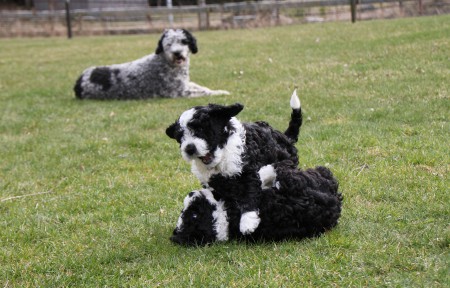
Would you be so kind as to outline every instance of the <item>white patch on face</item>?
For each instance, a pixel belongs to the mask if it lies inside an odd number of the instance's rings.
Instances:
[[[179,122],[180,126],[184,129],[187,128],[187,124],[191,121],[196,111],[196,109],[194,108],[190,108],[192,109],[187,110],[181,114],[180,119],[179,117]]]
[[[229,237],[228,235],[229,223],[227,217],[227,213],[225,209],[223,201],[217,201],[214,197],[211,191],[207,189],[204,189],[201,191],[210,204],[216,207],[216,209],[213,213],[214,225],[214,229],[216,233],[216,241],[227,241]]]
[[[195,199],[200,196],[200,191],[196,190],[194,191],[193,191],[186,196],[183,202],[184,206],[184,211],[188,208]],[[190,194],[192,195],[189,195]]]
[[[183,202],[184,207],[180,216],[178,219],[177,223],[176,228],[178,231],[180,230],[183,224],[183,220],[182,217],[184,212],[191,204],[195,199],[201,195],[200,193],[201,192],[196,190],[194,191],[193,191],[186,196]],[[191,194],[193,195],[188,195]]]
[[[258,172],[261,183],[261,188],[264,189],[269,188],[274,186],[276,178],[276,172],[273,166],[271,165],[267,165],[260,168],[260,170]]]
[[[166,31],[162,44],[164,48],[164,53],[167,60],[171,63],[177,66],[180,66],[188,64],[189,46],[181,42],[186,39],[184,32],[180,29],[175,30],[171,29]],[[175,53],[179,53],[183,59],[178,59],[175,57]]]
[[[183,159],[184,159],[188,162],[195,160],[200,161],[198,157],[202,157],[204,156],[209,152],[207,148],[208,147],[207,143],[203,139],[196,137],[192,134],[190,130],[186,129],[183,135],[182,142],[182,143],[180,147],[181,152]],[[195,145],[196,149],[196,153],[192,155],[189,155],[186,151],[186,147],[191,144]]]
[[[195,160],[199,160],[198,157],[202,157],[206,155],[209,151],[208,150],[208,146],[205,140],[194,136],[191,130],[186,126],[192,119],[196,111],[194,108],[192,108],[182,113],[178,121],[180,126],[183,130],[183,136],[181,140],[180,150],[183,158],[188,162]],[[192,155],[186,154],[186,147],[191,144],[195,145],[196,153]]]
[[[214,157],[212,162],[208,165],[203,164],[202,160],[196,159],[192,162],[191,170],[203,184],[208,183],[210,177],[215,174],[220,174],[226,176],[231,176],[241,174],[243,165],[242,159],[242,155],[245,151],[245,130],[240,121],[233,117],[230,121],[235,130],[235,132],[231,134],[223,148],[217,148],[213,154]]]
[[[176,230],[179,231],[180,231],[183,224],[182,215],[183,214],[181,214],[178,219],[176,226]]]

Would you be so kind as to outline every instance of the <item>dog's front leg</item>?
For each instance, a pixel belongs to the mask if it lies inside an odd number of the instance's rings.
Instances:
[[[211,90],[208,88],[197,84],[193,82],[189,82],[188,86],[187,87],[187,93],[188,97],[194,98],[198,97],[207,96],[223,95],[227,95],[231,94],[227,91],[223,90]]]
[[[262,191],[261,184],[257,171],[250,172],[245,170],[240,176],[228,177],[218,174],[214,175],[209,179],[208,186],[214,188],[214,197],[217,199],[223,199],[225,202],[232,201],[233,205],[238,205],[241,214],[239,226],[239,230],[243,235],[247,235],[253,233],[259,225],[260,221],[258,210],[260,195]]]
[[[248,211],[250,212],[246,212],[241,215],[240,224],[239,229],[240,227],[240,232],[244,235],[248,235],[254,232],[257,228],[258,227],[261,220],[259,216],[258,211]]]
[[[261,186],[261,182],[258,175],[253,175],[247,184],[247,192],[244,198],[239,200],[239,205],[241,212],[240,227],[240,232],[244,235],[248,235],[252,233],[257,229],[259,225],[261,220],[259,216],[258,207],[258,200],[262,191]]]

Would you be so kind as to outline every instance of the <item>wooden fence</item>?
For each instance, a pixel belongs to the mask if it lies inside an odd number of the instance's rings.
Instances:
[[[101,9],[77,10],[68,8],[68,14],[63,10],[41,11],[0,11],[0,37],[31,36],[55,36],[70,35],[87,35],[161,32],[164,28],[173,27],[181,27],[193,30],[216,29],[228,29],[283,25],[298,23],[333,21],[343,21],[390,18],[446,13],[450,13],[450,0],[289,0],[275,1],[246,2],[202,5],[198,6],[182,6],[170,8],[162,7],[115,9]],[[352,9],[350,3],[355,3]]]

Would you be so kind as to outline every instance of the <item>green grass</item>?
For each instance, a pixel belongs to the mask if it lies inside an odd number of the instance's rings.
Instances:
[[[0,287],[186,287],[374,287],[449,287],[450,153],[449,146],[450,16],[446,16],[355,23],[332,23],[247,30],[197,32],[200,52],[192,57],[191,80],[211,88],[229,90],[233,95],[210,98],[116,102],[76,101],[71,88],[79,73],[87,66],[131,61],[154,50],[159,35],[76,38],[70,41],[63,39],[1,39],[0,61]],[[169,240],[186,193],[200,186],[179,154],[177,143],[165,136],[164,130],[185,109],[210,102],[225,104],[240,102],[246,106],[239,116],[242,121],[266,120],[278,129],[285,129],[289,116],[288,98],[297,85],[302,102],[305,120],[298,145],[301,168],[327,164],[338,178],[345,198],[342,217],[338,227],[321,238],[254,245],[232,242],[200,248],[186,248],[173,245]]]

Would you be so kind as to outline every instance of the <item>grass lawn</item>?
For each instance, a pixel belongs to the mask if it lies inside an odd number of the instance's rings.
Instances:
[[[449,91],[450,83],[450,15],[357,23],[327,23],[262,29],[198,32],[199,53],[191,58],[191,80],[211,88],[229,90],[233,95],[211,98],[110,102],[76,100],[71,89],[80,72],[89,66],[129,61],[154,51],[159,35],[38,39],[1,39],[0,45],[0,287],[330,287],[414,287],[449,287],[450,207]],[[321,238],[251,245],[232,241],[201,248],[187,248],[174,245],[169,240],[186,194],[200,185],[180,156],[177,143],[165,136],[165,130],[185,109],[210,102],[225,104],[240,102],[246,106],[238,118],[243,121],[266,120],[278,129],[286,129],[289,117],[289,97],[297,85],[305,118],[298,145],[301,168],[327,164],[339,180],[345,203],[340,224]]]

